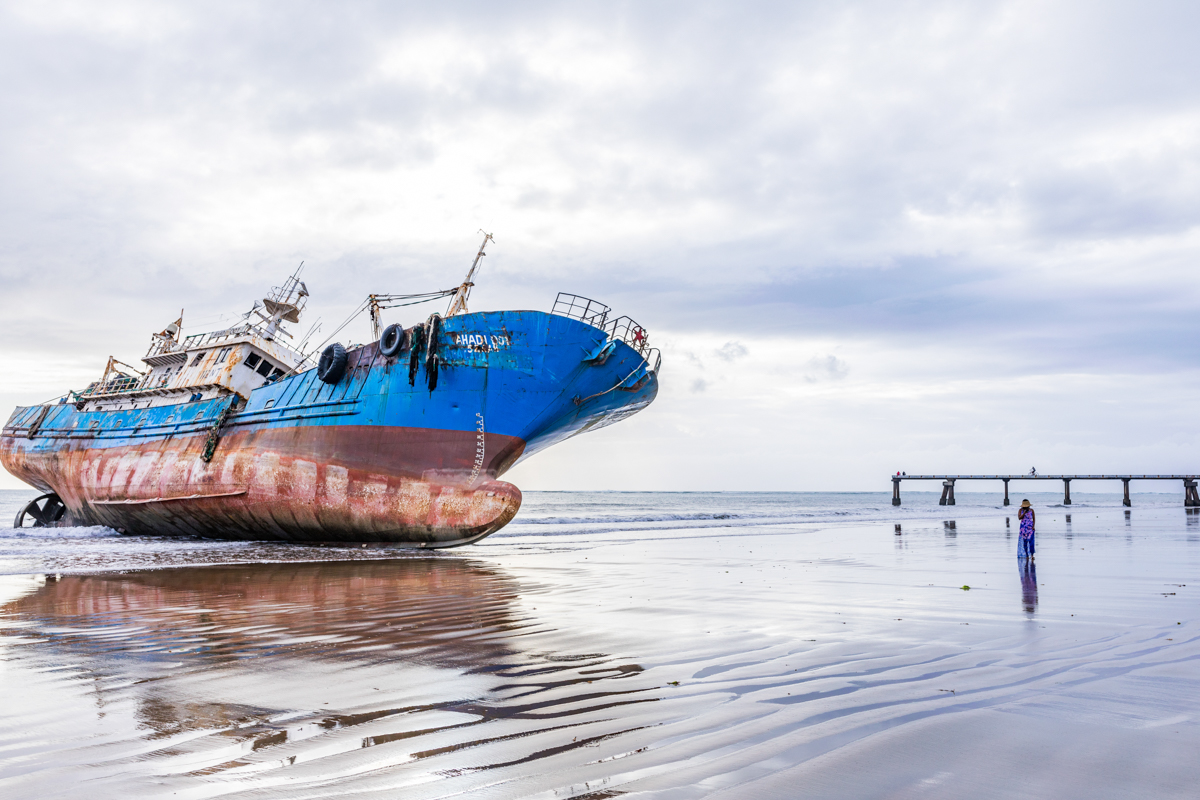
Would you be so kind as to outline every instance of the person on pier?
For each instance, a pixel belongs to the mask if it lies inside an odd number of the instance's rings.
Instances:
[[[1034,558],[1035,546],[1034,540],[1035,532],[1035,513],[1028,499],[1024,499],[1018,512],[1018,517],[1020,521],[1020,533],[1018,547],[1018,559]]]

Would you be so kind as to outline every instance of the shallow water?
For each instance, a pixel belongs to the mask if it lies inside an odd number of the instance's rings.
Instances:
[[[1038,557],[1032,569],[1017,564],[1014,509],[997,508],[995,496],[961,496],[953,509],[913,493],[895,510],[886,495],[530,494],[516,523],[477,546],[438,553],[312,548],[118,536],[101,528],[0,535],[0,660],[7,701],[0,715],[0,791],[7,797],[321,797],[349,793],[370,797],[796,797],[1193,797],[1200,774],[1194,755],[1200,742],[1200,634],[1195,615],[1200,584],[1200,516],[1185,514],[1180,497],[1138,495],[1128,516],[1112,496],[1080,496],[1070,509],[1052,506],[1058,496],[1030,496],[1039,509]]]

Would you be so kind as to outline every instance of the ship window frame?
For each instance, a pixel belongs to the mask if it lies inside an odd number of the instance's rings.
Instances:
[[[220,364],[224,363],[227,359],[229,355],[232,350],[232,347],[225,347],[220,350],[216,359],[215,364]]]
[[[206,354],[205,350],[196,354],[195,358],[191,362],[190,366],[197,366],[204,358]]]
[[[259,362],[263,360],[259,354],[251,352],[242,363],[249,368],[253,370],[259,365]]]
[[[283,376],[284,372],[283,368],[277,366],[272,372],[268,379],[268,380],[273,381],[277,380]]]

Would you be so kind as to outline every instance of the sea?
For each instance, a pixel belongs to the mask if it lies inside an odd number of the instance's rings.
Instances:
[[[0,797],[501,798],[1194,797],[1200,781],[1200,514],[1184,509],[1182,493],[1135,494],[1128,509],[1116,494],[1026,494],[1038,512],[1037,557],[1018,561],[1016,506],[1003,507],[996,492],[959,492],[956,506],[938,506],[939,493],[906,491],[900,508],[880,493],[529,492],[514,523],[474,546],[433,552],[374,547],[324,547],[122,535],[108,528],[0,529]],[[36,492],[0,491],[0,519],[9,520]]]

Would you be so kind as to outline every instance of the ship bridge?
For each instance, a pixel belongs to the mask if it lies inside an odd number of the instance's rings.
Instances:
[[[244,316],[258,318],[226,329],[182,336],[182,316],[163,331],[152,335],[150,347],[141,360],[148,369],[141,370],[110,357],[101,379],[80,392],[72,392],[67,399],[81,410],[97,411],[130,409],[202,400],[232,394],[247,398],[251,391],[299,369],[305,359],[300,352],[279,338],[292,335],[281,326],[285,322],[298,322],[308,296],[307,288],[298,278],[299,270],[280,287],[276,287]]]

